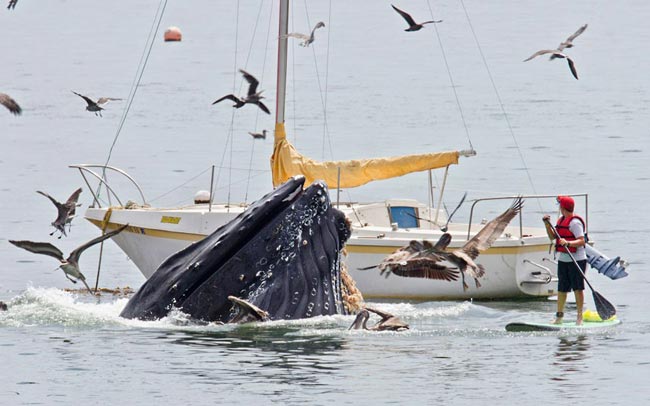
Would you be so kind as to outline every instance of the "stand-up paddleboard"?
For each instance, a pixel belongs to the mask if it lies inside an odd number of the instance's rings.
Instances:
[[[561,331],[565,330],[578,331],[589,331],[612,327],[621,323],[620,319],[614,318],[603,321],[583,321],[583,325],[576,325],[574,320],[571,322],[567,321],[560,324],[556,324],[540,322],[514,322],[506,325],[505,329],[510,332],[521,332],[544,331]]]

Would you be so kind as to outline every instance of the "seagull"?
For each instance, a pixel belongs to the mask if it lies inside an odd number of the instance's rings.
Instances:
[[[84,99],[87,103],[86,110],[92,112],[101,117],[102,115],[101,111],[104,108],[99,106],[106,104],[111,101],[123,100],[118,98],[103,97],[99,98],[96,102],[86,96],[85,96],[73,91],[71,92],[75,94]]]
[[[397,317],[389,313],[376,309],[368,307],[365,307],[358,313],[356,318],[348,330],[361,328],[365,330],[376,331],[401,331],[409,329],[409,326]],[[381,320],[371,327],[367,327],[367,323],[370,315],[369,311],[381,316]]]
[[[263,111],[268,114],[270,114],[269,109],[260,101],[265,97],[261,96],[262,91],[257,92],[257,89],[259,82],[254,76],[240,68],[239,71],[243,75],[245,80],[249,83],[249,88],[246,96],[240,98],[232,94],[229,94],[220,98],[212,103],[214,105],[226,99],[232,100],[236,104],[232,107],[240,108],[247,104],[255,104]]]
[[[91,240],[73,250],[65,260],[63,257],[63,253],[55,246],[48,242],[35,242],[23,240],[19,241],[13,240],[9,240],[10,243],[33,253],[47,255],[55,258],[61,262],[60,267],[68,279],[74,283],[78,280],[82,281],[90,293],[92,293],[90,288],[86,282],[86,278],[80,271],[78,262],[81,254],[88,248],[94,245],[114,236],[124,230],[129,225],[127,224],[112,231]]]
[[[588,26],[588,24],[584,24],[586,25],[581,26],[575,33],[570,36],[564,41],[560,43],[556,50],[561,52],[566,48],[572,48],[573,46],[573,40],[583,33],[586,29]],[[557,58],[558,57],[552,54],[550,58],[550,60]]]
[[[19,115],[22,113],[22,109],[14,99],[8,95],[3,93],[0,93],[0,104],[4,105],[11,113],[15,115]]]
[[[267,130],[264,129],[263,131],[262,129],[262,133],[258,133],[250,132],[248,133],[255,139],[264,139],[266,138]]]
[[[67,236],[65,226],[69,225],[68,231],[70,230],[72,218],[74,217],[78,199],[83,189],[79,188],[72,193],[65,203],[61,203],[46,193],[41,191],[36,192],[46,197],[56,206],[58,213],[57,218],[50,224],[56,229],[49,235],[53,235],[57,230],[62,234],[58,236],[59,240],[63,235]]]
[[[14,9],[18,0],[10,0],[8,5],[7,9]]]
[[[563,53],[556,50],[540,50],[528,58],[524,60],[524,62],[528,61],[538,56],[550,53],[552,54],[552,58],[559,58],[566,59],[570,70],[575,79],[578,79],[578,76],[574,61],[570,57]]]
[[[402,16],[409,26],[405,31],[417,31],[423,28],[424,24],[435,23],[439,23],[443,20],[432,20],[420,23],[415,22],[411,15],[399,9],[391,4],[391,7],[398,13]]]
[[[304,41],[299,44],[304,47],[308,47],[310,44],[314,42],[315,38],[315,33],[316,29],[320,28],[325,27],[324,21],[323,23],[322,21],[317,23],[311,32],[310,36],[305,34],[299,33],[290,33],[285,36],[287,37],[291,37],[301,39]]]

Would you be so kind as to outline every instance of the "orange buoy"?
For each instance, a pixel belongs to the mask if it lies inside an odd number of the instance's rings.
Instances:
[[[164,34],[164,38],[165,42],[174,41],[181,41],[182,37],[181,30],[177,27],[173,26],[168,28],[167,29]]]

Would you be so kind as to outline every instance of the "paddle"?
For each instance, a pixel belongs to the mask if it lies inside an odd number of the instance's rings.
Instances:
[[[601,295],[596,291],[587,279],[586,276],[569,250],[567,252],[586,283],[587,283],[592,292],[593,297],[597,312],[602,320],[607,320],[616,314],[616,310],[614,306]],[[545,218],[543,221],[546,225],[547,230],[552,230],[555,236],[558,240],[561,238],[557,232],[557,230],[551,224],[549,220]]]

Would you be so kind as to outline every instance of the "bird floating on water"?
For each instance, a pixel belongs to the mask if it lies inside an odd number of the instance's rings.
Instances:
[[[402,10],[398,9],[398,8],[391,4],[391,7],[398,13],[402,16],[409,26],[405,31],[417,31],[423,28],[424,24],[435,23],[439,23],[444,20],[433,20],[427,21],[420,23],[415,22],[411,15]]]
[[[473,278],[477,289],[481,287],[479,280],[485,273],[484,267],[474,262],[481,252],[489,248],[500,236],[513,218],[520,213],[524,201],[519,196],[506,211],[486,224],[477,234],[458,249],[449,252],[445,251],[452,239],[450,233],[444,233],[435,245],[427,241],[419,242],[414,240],[387,257],[377,267],[383,272],[393,273],[399,276],[455,281],[460,273],[464,292],[469,288],[465,280],[465,274]],[[373,267],[359,268],[364,271]]]
[[[90,247],[116,235],[125,229],[128,224],[95,238],[83,244],[72,251],[65,260],[63,254],[56,246],[48,242],[35,242],[24,240],[8,240],[11,244],[36,254],[48,255],[57,259],[60,263],[60,267],[63,271],[67,279],[74,283],[78,280],[82,281],[90,293],[92,292],[86,281],[85,277],[81,272],[79,266],[79,259],[81,254]]]
[[[54,204],[58,211],[57,218],[50,224],[56,229],[49,235],[53,235],[57,230],[61,233],[58,238],[60,239],[63,236],[67,236],[65,226],[68,225],[68,232],[70,229],[72,220],[75,215],[75,213],[79,196],[83,188],[79,188],[72,193],[65,203],[61,203],[46,193],[41,191],[36,192],[46,197]]]
[[[298,45],[305,47],[308,47],[310,44],[314,42],[315,38],[315,31],[319,28],[325,27],[325,26],[324,22],[320,21],[315,26],[311,32],[310,36],[305,34],[299,33],[290,33],[285,36],[287,37],[291,37],[304,40]]]
[[[410,326],[397,317],[389,313],[369,307],[365,307],[359,311],[356,318],[348,330],[355,329],[361,329],[373,331],[401,331],[409,329]],[[366,326],[370,315],[370,311],[380,316],[381,320],[371,327]]]
[[[528,61],[538,56],[547,54],[551,54],[548,60],[552,60],[558,58],[567,59],[568,65],[573,76],[578,80],[578,76],[574,61],[562,51],[567,48],[572,48],[574,40],[585,31],[589,24],[585,24],[578,29],[575,33],[571,35],[564,41],[560,43],[556,49],[547,49],[538,51],[523,61]]]
[[[7,9],[14,9],[18,0],[9,0],[9,5],[8,3]]]
[[[15,115],[19,115],[22,113],[22,109],[14,99],[8,95],[3,93],[0,93],[0,104],[1,104],[7,108],[11,113]]]
[[[263,90],[257,92],[257,89],[259,82],[254,76],[240,68],[239,71],[244,77],[244,78],[249,84],[247,95],[240,98],[233,94],[229,94],[220,98],[212,103],[213,105],[227,99],[235,102],[234,108],[240,108],[247,104],[255,104],[263,111],[268,114],[270,114],[269,109],[260,100],[264,98],[261,94]]]
[[[263,129],[265,130],[262,130],[262,133],[258,133],[250,132],[248,133],[255,139],[265,139],[267,134],[267,130]]]
[[[104,108],[100,106],[107,104],[110,100],[111,101],[123,100],[121,98],[101,97],[95,102],[88,97],[73,91],[71,92],[75,94],[84,99],[87,103],[86,110],[92,112],[101,117],[102,113],[101,112]]]

